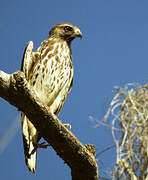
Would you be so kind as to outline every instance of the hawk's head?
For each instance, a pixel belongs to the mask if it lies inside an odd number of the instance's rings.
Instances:
[[[71,25],[73,24],[67,23],[62,23],[58,24],[52,28],[49,34],[51,36],[60,38],[66,40],[67,42],[71,42],[74,38],[78,37],[82,38],[82,34],[79,28],[75,26]]]

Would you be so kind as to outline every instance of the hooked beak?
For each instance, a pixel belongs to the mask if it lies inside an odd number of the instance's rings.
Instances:
[[[75,35],[76,37],[80,37],[82,40],[82,34],[79,28],[76,28],[75,31]]]

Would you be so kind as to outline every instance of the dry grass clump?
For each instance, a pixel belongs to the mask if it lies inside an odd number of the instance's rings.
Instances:
[[[111,103],[109,110],[107,113],[105,118],[109,117],[110,111],[113,116],[112,125],[111,127],[113,138],[115,142],[116,146],[117,157],[116,160],[116,164],[113,171],[112,179],[127,180],[127,179],[132,180],[148,180],[148,84],[142,87],[134,84],[129,84],[122,88],[117,88],[117,92]]]

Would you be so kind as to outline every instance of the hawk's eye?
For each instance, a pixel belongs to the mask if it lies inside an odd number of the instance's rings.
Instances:
[[[73,28],[69,26],[64,26],[64,28],[65,32],[72,31],[73,31]]]

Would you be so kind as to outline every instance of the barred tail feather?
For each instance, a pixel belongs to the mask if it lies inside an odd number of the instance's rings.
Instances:
[[[37,131],[36,129],[26,116],[22,111],[21,117],[22,121],[22,131],[24,147],[25,160],[26,164],[31,172],[34,173],[36,169],[37,152],[38,135]]]
[[[34,147],[32,141],[30,144],[29,152],[32,152],[28,154],[31,154],[30,157],[25,156],[27,157],[25,157],[26,161],[26,164],[31,172],[34,173],[36,169],[36,165],[37,155],[37,151],[34,151]]]

